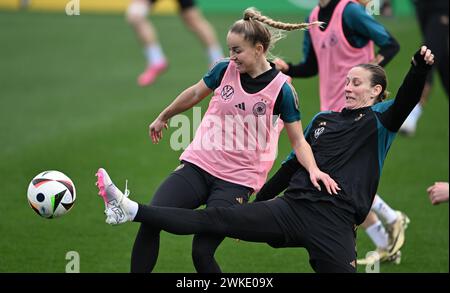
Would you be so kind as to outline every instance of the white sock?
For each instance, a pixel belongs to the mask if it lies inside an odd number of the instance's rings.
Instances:
[[[222,48],[218,45],[216,45],[209,47],[207,50],[209,61],[211,65],[220,59],[221,59],[225,56],[223,56]]]
[[[366,232],[377,248],[387,248],[388,246],[388,235],[385,230],[384,226],[382,225],[381,221],[378,220],[377,222],[369,227],[365,230]]]
[[[396,220],[398,215],[397,214],[395,210],[394,210],[388,205],[384,202],[378,194],[376,194],[375,197],[373,204],[371,209],[381,218],[388,224],[392,223]]]
[[[420,103],[418,103],[414,108],[410,114],[409,115],[407,119],[410,123],[417,124],[417,122],[422,114],[422,111],[423,109]]]
[[[161,47],[159,44],[154,44],[146,47],[144,51],[147,61],[149,65],[156,65],[167,62],[166,61],[166,59]]]
[[[137,213],[139,205],[135,202],[127,198],[126,200],[128,200],[127,206],[129,219],[132,221],[133,221]]]

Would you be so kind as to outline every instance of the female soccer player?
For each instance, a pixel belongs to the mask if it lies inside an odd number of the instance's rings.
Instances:
[[[351,0],[320,0],[318,5],[311,13],[308,18],[309,21],[320,21],[325,23],[320,27],[314,27],[306,31],[303,46],[304,60],[295,65],[276,58],[277,68],[288,75],[295,78],[305,78],[319,74],[320,96],[320,111],[341,111],[345,105],[344,83],[346,75],[352,67],[362,63],[372,63],[385,67],[399,51],[399,44],[384,27],[371,16],[367,14],[363,6]],[[386,261],[392,246],[396,250],[400,249],[404,242],[404,227],[409,220],[404,214],[393,209],[377,194],[371,211],[362,226],[377,248],[378,255]],[[280,169],[262,189],[257,198],[270,199],[282,192],[287,186],[290,178],[297,168],[298,163],[295,158],[291,161],[285,162]],[[378,54],[374,56],[374,47],[375,43],[379,48]],[[379,219],[378,214],[386,224],[386,229]]]
[[[251,193],[261,188],[273,163],[280,129],[278,115],[283,121],[292,145],[299,159],[300,164],[309,172],[312,184],[319,189],[324,187],[330,194],[337,193],[338,187],[334,180],[318,169],[310,148],[303,135],[295,90],[286,82],[288,77],[275,69],[275,65],[267,60],[269,50],[276,40],[265,25],[284,30],[307,29],[310,24],[287,24],[275,21],[262,15],[254,9],[247,9],[244,14],[244,19],[237,21],[229,30],[227,41],[230,52],[230,59],[219,63],[200,81],[182,92],[156,119],[150,126],[150,136],[155,144],[162,138],[162,132],[170,118],[179,113],[191,108],[212,93],[214,93],[206,113],[193,141],[180,157],[182,163],[161,185],[152,199],[151,206],[180,207],[194,209],[204,204],[209,208],[235,205],[247,202]],[[153,270],[158,254],[160,229],[151,225],[141,224],[133,249],[131,264],[131,272],[147,272]],[[214,258],[215,250],[225,237],[215,235],[195,235],[193,242],[192,254],[195,267],[198,272],[221,272]],[[108,203],[104,188],[103,179],[100,179],[101,194]],[[99,178],[107,176],[100,170],[98,174]]]
[[[356,272],[355,227],[365,219],[371,207],[378,184],[384,160],[395,136],[403,122],[419,100],[426,80],[426,76],[434,62],[434,56],[430,50],[424,45],[413,57],[411,67],[398,91],[395,99],[385,101],[387,82],[384,70],[378,65],[364,64],[353,67],[347,75],[345,88],[346,104],[342,112],[321,112],[314,117],[306,131],[306,140],[310,143],[319,167],[329,172],[337,181],[341,188],[337,195],[331,196],[323,191],[317,190],[310,181],[310,176],[304,166],[300,166],[292,178],[284,195],[271,200],[229,207],[218,207],[196,210],[140,205],[124,196],[114,185],[105,170],[100,168],[97,174],[98,178],[97,184],[106,204],[106,222],[110,224],[120,224],[129,221],[139,222],[176,234],[196,234],[232,237],[253,242],[264,242],[274,247],[304,247],[309,251],[311,267],[317,272]]]

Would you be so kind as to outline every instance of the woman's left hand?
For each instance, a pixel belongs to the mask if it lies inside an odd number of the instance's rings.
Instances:
[[[423,67],[423,63],[430,66],[434,64],[435,60],[434,59],[434,55],[431,50],[426,47],[428,46],[422,46],[418,52],[413,56],[413,62],[415,66],[419,67]]]
[[[273,61],[273,62],[275,65],[277,70],[282,71],[280,72],[285,72],[289,70],[289,65],[283,60],[279,58],[275,58]]]

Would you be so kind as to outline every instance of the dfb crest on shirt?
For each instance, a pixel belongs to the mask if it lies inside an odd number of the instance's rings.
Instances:
[[[338,38],[335,32],[336,31],[332,31],[331,36],[329,38],[329,46],[332,47],[338,44]]]
[[[221,97],[224,102],[229,102],[232,98],[234,94],[234,89],[233,87],[229,85],[225,85],[222,89],[221,93]]]
[[[325,128],[326,127],[322,127],[315,129],[314,134],[315,139],[316,139],[324,132]]]
[[[267,106],[266,105],[264,102],[260,101],[260,102],[255,103],[253,107],[253,114],[256,116],[260,116],[265,115]]]

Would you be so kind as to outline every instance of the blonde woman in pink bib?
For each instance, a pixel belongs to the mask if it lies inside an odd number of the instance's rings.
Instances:
[[[246,9],[243,18],[232,25],[227,36],[230,58],[219,62],[197,83],[183,91],[150,125],[149,130],[152,141],[157,144],[162,138],[162,133],[170,118],[191,108],[207,97],[212,94],[208,108],[192,142],[182,154],[180,158],[181,163],[160,186],[152,198],[150,206],[176,207],[194,209],[206,204],[206,208],[225,207],[246,203],[250,195],[261,188],[274,161],[278,139],[283,124],[300,163],[309,172],[311,181],[315,188],[325,190],[330,194],[337,194],[339,188],[332,178],[319,170],[310,147],[303,135],[296,92],[287,81],[288,77],[276,69],[274,64],[268,61],[267,56],[276,39],[267,26],[282,30],[308,29],[311,24],[288,24],[275,21],[262,15],[254,9]],[[131,265],[131,272],[152,272],[158,256],[160,229],[142,223],[135,241],[132,254]],[[192,247],[192,258],[197,272],[208,273],[217,273],[222,271],[214,258],[215,251],[224,238],[220,236],[199,234],[194,236]],[[104,169],[98,169],[100,194],[104,197],[107,210],[111,204],[108,199],[105,187],[109,177]]]

